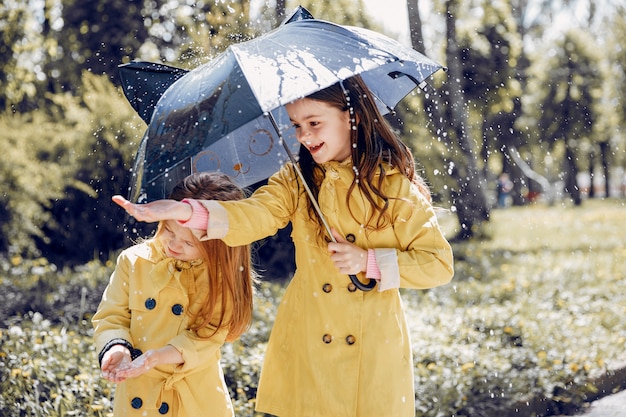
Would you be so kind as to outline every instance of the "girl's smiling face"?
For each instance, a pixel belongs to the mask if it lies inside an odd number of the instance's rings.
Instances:
[[[285,105],[291,121],[296,130],[297,140],[308,149],[314,161],[319,164],[334,160],[341,162],[351,156],[351,146],[350,139],[351,127],[348,111],[343,111],[325,102],[307,98],[303,98]]]
[[[171,220],[163,221],[162,228],[159,235],[159,238],[166,252],[166,256],[185,261],[190,261],[202,258],[202,255],[197,245],[196,240],[190,229],[182,226],[177,221]]]

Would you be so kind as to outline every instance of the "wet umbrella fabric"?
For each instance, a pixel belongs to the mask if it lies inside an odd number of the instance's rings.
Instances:
[[[288,151],[294,153],[300,148],[293,133],[280,136],[280,132],[288,132],[289,121],[283,105],[359,73],[373,93],[382,112],[386,113],[424,80],[442,67],[423,55],[383,35],[366,29],[336,25],[325,21],[307,18],[291,22],[253,40],[232,45],[215,59],[181,76],[160,97],[139,150],[134,170],[135,179],[130,198],[136,202],[166,197],[174,184],[191,172],[205,170],[218,170],[231,175],[240,186],[248,186],[265,179],[277,171],[288,158]]]
[[[214,60],[180,77],[163,94],[156,105],[137,155],[134,172],[135,180],[130,199],[139,201],[165,197],[177,182],[192,172],[205,171],[221,171],[231,176],[242,187],[248,186],[273,175],[288,158],[296,165],[294,154],[299,145],[294,135],[282,135],[288,129],[289,121],[283,105],[359,74],[373,93],[375,101],[383,114],[387,113],[406,95],[442,67],[418,52],[378,33],[361,28],[341,26],[328,22],[309,18],[310,14],[301,14],[269,33],[253,40],[231,46]],[[296,169],[331,239],[330,228],[300,171]],[[350,275],[351,281],[361,290],[370,291],[377,282],[370,279],[368,284],[361,283],[355,275]]]
[[[149,124],[156,105],[164,92],[178,79],[188,72],[187,70],[162,64],[147,62],[131,62],[131,63],[120,65],[118,69],[123,90],[126,97],[133,108],[144,121]]]

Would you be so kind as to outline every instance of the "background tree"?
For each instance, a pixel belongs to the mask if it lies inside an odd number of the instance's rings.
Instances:
[[[439,87],[439,91],[428,91],[424,98],[425,102],[424,107],[432,122],[432,132],[443,145],[444,157],[445,170],[456,182],[450,186],[449,196],[452,207],[459,220],[460,232],[454,239],[459,240],[468,239],[480,232],[481,225],[489,220],[489,208],[486,191],[486,181],[479,167],[476,149],[472,142],[472,133],[467,117],[467,102],[461,82],[463,78],[463,63],[457,35],[457,20],[460,4],[454,0],[444,1],[446,36],[446,45],[445,49],[447,72],[446,83]],[[418,42],[422,42],[419,13],[419,5],[416,0],[410,3],[409,12],[412,39]],[[424,44],[412,45],[417,50],[424,53]]]
[[[557,176],[564,182],[566,191],[575,205],[579,205],[582,201],[577,180],[577,176],[586,155],[582,155],[578,150],[583,146],[588,149],[590,143],[594,141],[594,120],[598,118],[597,111],[600,101],[603,78],[599,63],[602,57],[597,53],[600,49],[587,32],[580,30],[571,30],[547,50],[540,50],[531,69],[533,79],[530,86],[535,94],[529,97],[525,110],[536,123],[537,143],[546,144],[549,152],[559,152],[564,166],[558,170]]]

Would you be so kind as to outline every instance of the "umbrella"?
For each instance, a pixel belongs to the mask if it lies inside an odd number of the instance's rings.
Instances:
[[[118,69],[124,93],[132,107],[145,122],[149,123],[157,102],[170,85],[174,83],[177,79],[184,75],[189,71],[183,69],[161,64],[149,62],[131,62],[131,63],[120,65]]]
[[[327,21],[312,19],[306,10],[301,8],[281,26],[255,39],[230,46],[213,60],[181,76],[171,84],[158,100],[139,148],[135,162],[130,199],[138,202],[165,197],[178,181],[193,172],[209,170],[220,171],[230,175],[241,186],[248,186],[265,179],[274,173],[289,159],[295,162],[293,155],[300,146],[293,133],[283,134],[291,125],[283,105],[359,74],[371,90],[382,113],[387,113],[406,95],[442,67],[420,53],[376,32],[362,28],[338,25]],[[325,229],[329,229],[313,197],[312,202],[324,222]]]

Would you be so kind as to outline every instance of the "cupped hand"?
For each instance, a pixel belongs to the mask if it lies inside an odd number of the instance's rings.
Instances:
[[[349,242],[334,229],[331,229],[332,234],[336,242],[330,242],[328,245],[331,259],[340,272],[350,275],[355,275],[361,272],[365,272],[367,268],[367,251],[354,244]]]
[[[186,221],[192,216],[192,209],[189,204],[180,202],[175,200],[158,200],[144,204],[136,204],[131,202],[119,195],[112,196],[113,201],[124,209],[129,214],[139,221],[146,222],[155,222],[165,220],[173,220]]]
[[[122,378],[134,378],[144,374],[158,364],[158,360],[156,352],[152,350],[145,351],[145,353],[138,357],[130,363],[128,363],[125,367],[118,370],[117,375]]]
[[[131,364],[131,355],[127,348],[120,345],[117,345],[108,350],[104,355],[101,364],[101,371],[104,378],[112,382],[117,383],[123,382],[125,378],[120,376],[118,372]]]

